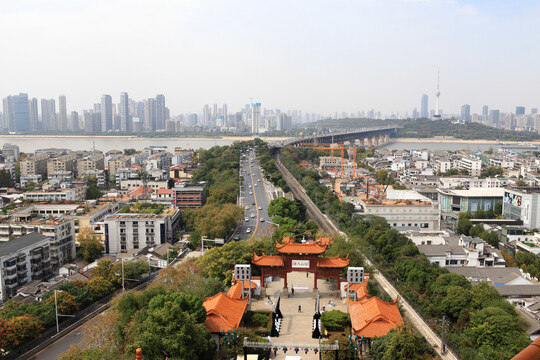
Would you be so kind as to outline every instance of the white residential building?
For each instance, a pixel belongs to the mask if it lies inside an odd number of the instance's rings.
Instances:
[[[466,170],[470,176],[480,176],[481,174],[481,170],[482,162],[480,159],[466,158],[464,157],[457,161],[457,168],[460,170]]]
[[[49,245],[50,240],[47,236],[34,232],[0,244],[0,303],[16,295],[16,288],[32,280],[40,280],[51,276],[51,263]]]

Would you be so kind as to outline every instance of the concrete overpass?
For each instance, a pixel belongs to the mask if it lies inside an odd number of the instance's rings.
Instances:
[[[384,145],[390,142],[390,135],[396,132],[397,127],[386,127],[382,128],[370,128],[352,129],[348,131],[339,133],[319,135],[318,136],[301,138],[290,139],[282,142],[273,143],[271,147],[277,150],[285,146],[290,145],[294,146],[302,142],[323,143],[339,143],[343,144],[347,142],[352,145],[354,143],[360,146],[373,147]]]

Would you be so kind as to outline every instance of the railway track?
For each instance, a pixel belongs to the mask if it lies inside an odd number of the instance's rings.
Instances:
[[[306,206],[307,215],[324,231],[332,235],[340,234],[339,229],[329,220],[325,214],[323,214],[306,193],[304,189],[301,185],[281,162],[278,153],[275,157],[275,161],[278,169],[284,179],[295,197],[303,202]]]

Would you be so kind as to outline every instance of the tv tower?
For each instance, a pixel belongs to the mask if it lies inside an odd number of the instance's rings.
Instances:
[[[438,119],[437,120],[441,119],[441,117],[439,107],[439,98],[440,94],[439,85],[439,71],[438,69],[437,84],[437,89],[435,93],[436,97],[435,112],[434,119]]]

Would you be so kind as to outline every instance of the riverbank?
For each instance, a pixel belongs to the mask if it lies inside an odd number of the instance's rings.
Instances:
[[[124,135],[28,135],[14,134],[12,135],[6,135],[0,136],[1,138],[24,139],[52,139],[56,138],[75,139],[110,139],[133,140],[157,141],[164,140],[168,141],[181,140],[205,140],[212,141],[216,140],[235,141],[247,141],[259,138],[269,141],[280,141],[290,139],[290,137],[265,137],[264,135],[252,136],[199,136],[189,135],[174,137],[147,137]]]
[[[426,138],[391,138],[390,141],[394,143],[412,143],[416,142],[420,144],[425,143],[444,143],[463,144],[467,145],[468,144],[491,144],[496,145],[504,143],[511,144],[518,144],[523,143],[518,141],[508,141],[486,140],[468,140],[451,137],[442,137]],[[528,141],[524,143],[540,144],[540,141]]]

